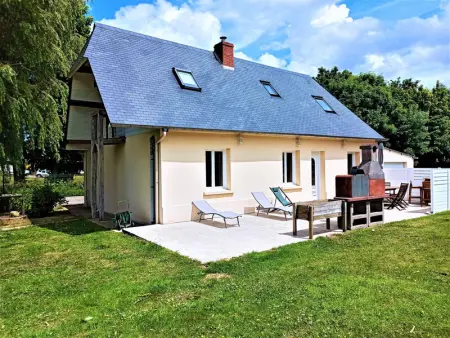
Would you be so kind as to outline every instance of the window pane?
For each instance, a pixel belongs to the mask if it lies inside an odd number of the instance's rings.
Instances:
[[[264,86],[269,93],[269,94],[273,95],[277,95],[277,93],[270,84],[264,84]]]
[[[206,151],[206,186],[208,187],[212,187],[212,156],[211,151]]]
[[[222,187],[223,185],[223,152],[214,152],[214,161],[215,185],[217,187]]]
[[[311,160],[311,166],[312,178],[311,176],[312,182],[312,186],[315,186],[316,185],[315,178],[315,161],[313,157]]]
[[[316,99],[316,100],[322,108],[326,111],[335,111],[322,99]]]
[[[287,177],[287,182],[289,183],[293,182],[293,174],[292,170],[293,164],[293,154],[291,153],[286,153],[286,163],[287,169],[286,167]]]
[[[198,87],[192,74],[187,72],[179,71],[178,70],[178,74],[180,78],[184,85],[194,87]]]

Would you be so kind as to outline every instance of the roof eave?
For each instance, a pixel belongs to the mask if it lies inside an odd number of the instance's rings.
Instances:
[[[319,137],[328,138],[343,139],[366,140],[374,140],[378,142],[384,142],[389,139],[381,138],[370,137],[340,136],[324,135],[314,134],[301,134],[269,132],[260,132],[241,130],[232,130],[212,129],[190,128],[181,127],[165,126],[148,125],[128,124],[123,124],[110,122],[112,127],[125,128],[137,128],[156,129],[165,128],[177,130],[201,131],[204,132],[216,132],[241,133],[265,135],[278,135],[282,136],[305,137]]]
[[[75,73],[88,61],[88,58],[83,56],[83,57],[77,59],[74,64],[73,64],[71,69],[67,77],[68,79],[72,78]]]

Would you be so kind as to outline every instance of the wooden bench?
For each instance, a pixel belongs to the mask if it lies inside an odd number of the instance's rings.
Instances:
[[[309,239],[313,239],[314,234],[313,227],[313,222],[316,220],[326,219],[326,225],[327,229],[330,229],[330,218],[337,217],[339,227],[346,231],[347,228],[346,223],[346,202],[341,200],[314,200],[316,201],[300,202],[294,204],[293,212],[293,235],[297,236],[297,219],[307,220],[309,223]]]

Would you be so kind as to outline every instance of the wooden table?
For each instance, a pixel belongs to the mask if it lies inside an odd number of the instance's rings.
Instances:
[[[394,195],[395,193],[395,191],[400,187],[392,187],[388,186],[390,187],[385,187],[385,192],[389,192],[392,191]]]
[[[336,200],[342,200],[346,202],[346,215],[347,219],[346,222],[348,230],[351,230],[354,225],[354,221],[360,221],[361,223],[356,225],[365,225],[367,226],[379,224],[384,224],[384,206],[383,204],[384,196],[365,196],[363,197],[354,197],[350,198],[340,197],[335,197]]]

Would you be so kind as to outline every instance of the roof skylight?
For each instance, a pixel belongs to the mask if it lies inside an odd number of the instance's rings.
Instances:
[[[201,89],[195,79],[193,75],[190,71],[173,68],[173,71],[181,88],[186,89],[194,90],[197,91],[201,91]]]
[[[316,101],[322,108],[324,111],[332,113],[336,113],[335,112],[330,106],[323,98],[324,97],[314,96],[313,97]]]
[[[280,95],[278,93],[271,84],[270,82],[266,81],[261,81],[261,83],[264,87],[266,90],[271,96],[280,97]]]

